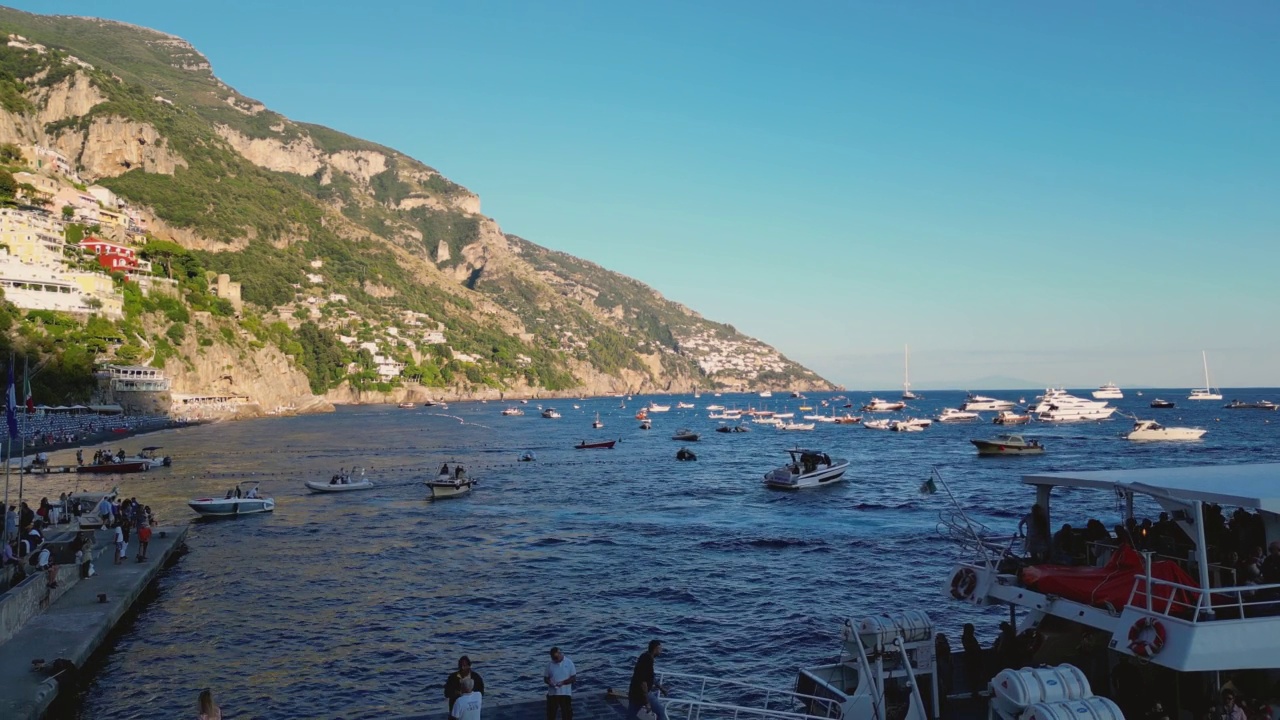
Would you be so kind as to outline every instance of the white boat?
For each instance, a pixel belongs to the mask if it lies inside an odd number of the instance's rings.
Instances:
[[[1136,420],[1132,431],[1126,435],[1127,439],[1133,441],[1190,441],[1199,440],[1207,431],[1201,428],[1181,427],[1166,427],[1153,420]]]
[[[1030,422],[1032,416],[1025,414],[1021,415],[1012,410],[1007,410],[999,412],[993,420],[993,424],[1004,425],[1015,425],[1026,424]]]
[[[756,424],[779,426],[783,424],[781,420],[771,416],[765,417],[756,417],[751,421]]]
[[[861,409],[862,412],[888,412],[901,410],[905,408],[905,403],[900,401],[889,401],[873,397]]]
[[[162,467],[168,467],[172,465],[172,460],[170,456],[159,456],[156,451],[163,448],[156,446],[145,447],[135,456],[123,458],[122,462],[144,462],[150,470]]]
[[[904,345],[904,375],[903,392],[900,398],[905,401],[923,399],[910,390],[909,373],[909,346]]]
[[[1092,392],[1092,397],[1096,399],[1123,399],[1124,396],[1122,390],[1114,383],[1108,382]]]
[[[653,413],[666,412],[670,411],[671,407],[670,405],[662,405],[651,401],[647,407],[647,411]]]
[[[792,461],[764,475],[764,482],[767,487],[788,490],[795,490],[833,483],[841,479],[848,468],[850,461],[840,458],[831,458],[825,452],[798,448],[787,451]]]
[[[592,424],[592,428],[599,429],[605,427],[600,418],[598,411]]]
[[[1207,354],[1202,350],[1202,358],[1204,370],[1205,384],[1205,388],[1196,389],[1192,389],[1187,400],[1206,400],[1221,401],[1223,397],[1220,390],[1214,387],[1210,384],[1209,373],[1207,365]]]
[[[548,419],[558,419],[562,417],[560,413],[555,409],[549,407],[541,411],[541,417]]]
[[[1044,453],[1044,448],[1037,440],[1027,439],[1020,435],[1002,434],[990,439],[977,439],[969,441],[977,448],[978,455],[1021,455],[1040,454]]]
[[[926,424],[920,424],[909,420],[894,420],[889,425],[889,430],[895,432],[922,432],[929,426]]]
[[[1030,411],[1039,420],[1055,422],[1069,422],[1108,419],[1117,409],[1109,406],[1106,401],[1099,401],[1084,399],[1072,395],[1061,388],[1048,388]]]
[[[366,478],[364,468],[353,468],[349,474],[344,471],[334,475],[327,482],[305,481],[305,486],[314,492],[325,493],[336,493],[372,489],[375,484]]]
[[[814,422],[802,423],[790,422],[792,423],[786,423],[778,426],[780,430],[797,431],[812,431],[816,426]]]
[[[876,430],[890,430],[893,423],[898,422],[891,419],[877,419],[875,420],[868,420],[861,424],[866,428]]]
[[[695,407],[694,403],[678,402],[676,406],[679,409],[691,409]]]
[[[965,411],[952,408],[944,408],[936,418],[937,422],[954,422],[969,421],[981,418],[976,412]]]
[[[509,407],[501,411],[502,416],[522,416],[524,413],[520,408],[512,406],[514,407]]]
[[[772,392],[768,390],[765,390],[758,393],[759,397],[764,398],[768,398],[772,397]]]
[[[454,497],[470,492],[475,482],[466,472],[462,465],[458,464],[451,470],[446,462],[436,477],[425,482],[431,493],[432,499],[440,499]]]
[[[711,412],[720,411],[725,411],[725,406],[721,404],[710,404],[705,407],[705,409]]]
[[[969,393],[966,398],[966,401],[961,405],[960,410],[976,412],[983,411],[991,411],[995,412],[1014,409],[1015,405],[1012,401],[1003,400]]]
[[[209,497],[190,500],[188,504],[195,512],[206,517],[226,517],[249,514],[272,512],[275,506],[274,499],[261,494],[259,481],[246,481],[238,484],[222,498],[213,498]]]

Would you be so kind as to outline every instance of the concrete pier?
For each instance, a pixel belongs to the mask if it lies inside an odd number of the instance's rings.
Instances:
[[[83,580],[76,565],[60,566],[58,588],[48,588],[43,572],[0,596],[0,618],[9,637],[0,644],[0,717],[15,720],[41,718],[60,692],[58,676],[47,669],[61,658],[81,669],[144,591],[182,546],[189,526],[153,528],[147,561],[140,563],[135,560],[138,548],[136,534],[131,537],[125,562],[117,566],[112,562],[112,531],[97,531],[90,554],[96,574]],[[34,659],[44,659],[46,669],[36,669]]]

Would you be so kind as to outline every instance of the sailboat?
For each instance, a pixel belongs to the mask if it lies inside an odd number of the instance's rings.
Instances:
[[[904,390],[901,396],[901,400],[912,400],[923,399],[923,397],[916,394],[910,390],[909,373],[909,346],[904,345]]]
[[[1187,400],[1208,400],[1221,401],[1223,397],[1219,390],[1210,385],[1209,373],[1207,365],[1207,354],[1202,349],[1202,358],[1204,366],[1205,387],[1198,389],[1192,389]]]
[[[595,416],[595,419],[592,425],[592,427],[596,429],[603,428],[604,424],[601,422],[599,413],[597,412]]]

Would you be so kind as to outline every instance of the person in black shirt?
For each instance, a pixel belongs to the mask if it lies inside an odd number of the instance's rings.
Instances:
[[[659,699],[659,693],[666,694],[666,689],[657,683],[654,666],[654,661],[661,652],[663,644],[658,640],[651,640],[647,651],[639,656],[635,664],[630,684],[628,696],[629,705],[626,720],[638,720],[639,712],[643,707],[655,714],[658,720],[667,720],[666,713]]]
[[[444,693],[448,703],[448,708],[447,712],[452,713],[453,705],[459,696],[463,694],[461,687],[461,680],[468,677],[473,679],[474,686],[473,691],[484,695],[484,683],[480,674],[471,672],[471,662],[467,656],[462,656],[458,661],[458,670],[448,676],[444,689]]]

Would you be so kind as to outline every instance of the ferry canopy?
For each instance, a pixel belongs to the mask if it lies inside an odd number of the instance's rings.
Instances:
[[[1125,491],[1189,503],[1198,500],[1204,502],[1254,509],[1280,514],[1280,463],[1250,464],[1049,473],[1025,475],[1022,482],[1030,485],[1072,487]]]

